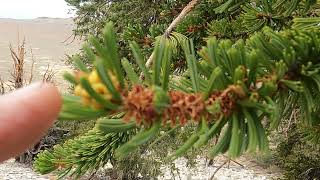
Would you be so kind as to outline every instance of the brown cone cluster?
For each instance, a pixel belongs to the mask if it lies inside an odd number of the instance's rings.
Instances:
[[[163,117],[164,125],[168,119],[169,120],[171,121],[171,126],[175,126],[176,124],[177,119],[182,126],[186,124],[188,119],[191,119],[195,121],[200,121],[201,117],[206,113],[205,108],[205,103],[201,94],[193,94],[195,93],[190,94],[179,91],[171,91],[169,92],[170,102],[170,106],[164,110],[163,114],[164,118]]]
[[[227,117],[231,115],[232,111],[235,107],[235,102],[233,97],[230,93],[224,94],[221,92],[214,92],[208,99],[206,102],[206,106],[208,107],[212,106],[216,103],[219,103],[220,107],[220,111],[210,115],[214,118],[212,119],[219,119],[222,115],[225,117]]]
[[[137,122],[137,124],[142,124],[140,123],[145,122],[148,124],[152,124],[152,123],[158,115],[157,114],[154,107],[153,103],[153,99],[154,93],[152,90],[139,85],[133,87],[131,91],[127,92],[129,93],[124,97],[123,102],[124,112],[125,110],[126,114],[124,118],[125,121],[130,121],[133,117]]]
[[[213,105],[214,105],[214,103],[218,102],[220,106],[220,111],[214,114],[210,114],[212,115],[214,119],[218,119],[222,116],[226,117],[230,116],[236,107],[236,102],[237,100],[245,97],[247,95],[246,94],[240,86],[236,85],[231,85],[223,91],[219,91],[213,92],[206,102],[206,106],[209,107]]]
[[[154,92],[149,88],[144,87],[140,85],[136,85],[124,98],[123,106],[126,113],[124,120],[129,121],[133,118],[137,121],[137,125],[143,123],[146,125],[151,125],[160,115],[164,125],[166,125],[169,120],[172,126],[176,126],[178,121],[182,126],[186,124],[188,120],[192,119],[197,122],[201,121],[201,117],[204,117],[209,120],[217,119],[221,116],[229,116],[236,107],[235,99],[236,100],[238,95],[235,91],[235,87],[229,88],[225,91],[221,92],[215,92],[205,101],[202,94],[196,93],[187,93],[179,91],[169,91],[168,93],[170,101],[168,107],[164,109],[161,114],[157,113],[153,103]],[[220,106],[220,111],[214,114],[210,113],[206,108],[212,105],[218,101]]]
[[[182,126],[186,124],[188,120],[192,120],[198,122],[200,121],[202,117],[210,121],[216,119],[218,119],[223,116],[225,117],[230,116],[236,105],[236,100],[246,95],[245,94],[240,86],[232,85],[223,91],[216,91],[211,94],[207,100],[204,100],[202,93],[186,93],[181,91],[173,90],[168,92],[169,101],[168,106],[161,110],[156,109],[154,99],[155,94],[152,88],[148,88],[141,85],[135,85],[131,90],[125,93],[122,93],[123,99],[123,110],[126,114],[124,120],[128,122],[133,118],[136,120],[137,124],[141,125],[142,124],[148,126],[152,125],[157,119],[161,118],[164,126],[169,123],[173,126],[176,126],[177,122]],[[101,81],[96,71],[95,70],[90,73],[80,73],[76,74],[76,79],[83,77],[87,78],[94,90],[107,100],[112,101],[112,95]],[[83,104],[99,109],[103,106],[98,103],[78,84],[75,88],[75,95],[80,96]],[[115,76],[110,72],[108,72],[117,90],[120,90],[120,86]]]

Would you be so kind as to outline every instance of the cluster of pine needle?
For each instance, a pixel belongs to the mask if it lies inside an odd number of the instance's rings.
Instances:
[[[208,150],[208,157],[213,158],[220,153],[226,153],[232,158],[238,157],[245,152],[268,151],[268,131],[276,129],[284,118],[294,110],[292,106],[300,110],[303,121],[300,125],[317,130],[307,135],[310,140],[318,141],[320,136],[318,113],[320,109],[319,103],[314,99],[320,95],[320,29],[318,25],[319,18],[313,18],[295,18],[293,28],[281,31],[276,31],[268,27],[263,28],[259,31],[245,40],[241,39],[236,41],[226,39],[222,40],[212,37],[207,39],[207,45],[196,52],[193,40],[175,32],[174,37],[181,37],[178,42],[183,52],[184,57],[187,63],[187,69],[184,75],[176,77],[170,70],[176,44],[172,42],[173,36],[164,36],[157,38],[154,49],[153,64],[151,69],[146,67],[143,55],[135,42],[130,42],[131,51],[138,69],[127,59],[119,57],[117,41],[112,22],[107,24],[103,32],[103,43],[99,42],[96,38],[90,37],[90,46],[85,46],[85,57],[93,63],[93,68],[89,69],[80,58],[76,57],[74,61],[79,71],[73,74],[65,74],[65,78],[76,87],[74,95],[65,95],[63,107],[60,116],[60,120],[83,120],[98,119],[95,128],[84,136],[56,147],[53,151],[45,151],[39,155],[35,163],[36,170],[45,173],[57,170],[62,171],[62,176],[69,175],[82,175],[88,171],[96,169],[115,159],[124,159],[140,147],[159,138],[160,131],[181,128],[190,124],[198,127],[180,148],[172,152],[167,159],[172,160],[184,155],[191,149],[199,149],[210,142],[214,137],[218,137],[218,142]],[[237,7],[241,2],[230,0],[221,6],[216,11],[224,12]],[[275,16],[263,16],[258,12],[255,17],[260,26],[267,24]],[[246,8],[247,14],[258,11],[258,9]],[[292,14],[289,9],[281,13]]]

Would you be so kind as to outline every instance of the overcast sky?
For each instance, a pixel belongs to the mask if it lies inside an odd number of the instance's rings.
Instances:
[[[72,15],[68,14],[68,9],[71,9],[69,8],[64,0],[0,0],[0,18],[5,18],[26,19],[30,19],[40,17],[51,17],[64,18],[69,17]]]

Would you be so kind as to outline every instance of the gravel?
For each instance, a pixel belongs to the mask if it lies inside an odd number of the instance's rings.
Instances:
[[[226,162],[226,158],[222,157],[217,158],[212,165],[208,165],[207,160],[203,158],[198,158],[195,168],[187,167],[187,160],[183,158],[178,159],[174,163],[176,168],[178,168],[178,172],[170,172],[169,168],[165,167],[162,168],[164,175],[158,178],[162,180],[180,179],[183,180],[209,180],[211,176],[215,173],[214,180],[270,180],[279,178],[281,175],[280,171],[276,169],[265,168],[260,166],[256,163],[245,158],[239,159],[236,161],[237,163],[230,161],[229,163],[223,164]],[[42,176],[35,173],[29,166],[21,164],[15,163],[14,160],[10,160],[0,164],[0,180],[49,180],[56,179],[52,176]],[[111,178],[96,178],[103,180],[108,180]],[[219,167],[220,168],[216,173],[215,172]],[[224,166],[220,165],[224,164]]]
[[[51,178],[48,176],[42,176],[35,173],[31,168],[26,165],[17,163],[14,162],[14,160],[10,160],[0,164],[0,180],[48,180]]]
[[[164,176],[160,179],[168,180],[172,179],[191,180],[209,180],[215,173],[213,180],[270,180],[281,176],[278,170],[271,172],[273,170],[264,169],[253,162],[245,161],[242,158],[234,162],[230,161],[226,164],[227,159],[223,157],[218,157],[212,165],[208,165],[207,160],[203,158],[198,158],[197,162],[195,167],[191,168],[187,168],[187,160],[183,158],[178,159],[174,162],[175,166],[179,169],[179,173],[175,172],[176,173],[171,173],[168,168],[163,168]],[[215,170],[220,169],[217,171]],[[244,163],[241,162],[244,161]]]

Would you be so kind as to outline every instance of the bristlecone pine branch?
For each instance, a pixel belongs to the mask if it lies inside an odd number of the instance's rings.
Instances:
[[[256,149],[267,150],[267,140],[265,130],[261,122],[264,117],[268,117],[272,128],[276,128],[280,122],[286,98],[290,94],[299,96],[301,105],[306,115],[305,124],[311,126],[313,122],[312,116],[317,106],[312,102],[312,93],[318,93],[320,87],[314,86],[318,82],[318,73],[319,34],[317,29],[295,31],[293,30],[277,33],[267,28],[261,33],[254,35],[245,43],[241,40],[233,44],[228,40],[218,41],[213,38],[208,40],[208,46],[202,49],[200,53],[204,60],[197,62],[196,57],[189,42],[185,42],[184,49],[189,69],[190,80],[182,78],[180,89],[167,89],[171,83],[168,68],[171,57],[170,46],[165,37],[156,42],[155,53],[155,62],[152,71],[145,71],[149,77],[149,81],[130,81],[138,76],[135,72],[127,72],[129,82],[119,78],[124,77],[116,50],[116,45],[111,24],[107,24],[105,32],[105,42],[109,41],[108,48],[97,44],[93,44],[98,53],[94,69],[90,72],[82,65],[80,59],[75,59],[80,71],[73,75],[67,75],[75,85],[75,95],[79,97],[74,103],[66,102],[60,119],[88,119],[124,111],[123,123],[118,124],[119,128],[112,126],[109,130],[105,119],[103,128],[110,132],[114,129],[121,132],[121,127],[127,130],[127,124],[136,121],[136,126],[146,129],[134,145],[128,143],[130,151],[136,147],[157,134],[160,128],[158,121],[164,126],[184,126],[191,120],[195,123],[203,124],[205,128],[201,128],[195,133],[196,137],[186,150],[196,144],[200,145],[204,144],[224,126],[228,127],[222,139],[209,155],[213,157],[218,153],[229,150],[229,154],[233,157],[240,155],[241,149],[256,151]],[[125,66],[132,66],[124,59],[121,63]],[[127,152],[119,151],[118,156],[126,156]],[[139,50],[133,47],[133,53],[140,54]],[[178,153],[173,156],[179,156],[184,153]],[[126,71],[132,68],[124,67]],[[152,128],[152,133],[148,132]],[[78,104],[75,108],[74,104]]]
[[[312,28],[277,32],[265,27],[262,32],[257,33],[246,41],[240,40],[234,43],[229,40],[208,39],[207,44],[199,53],[201,60],[197,58],[192,41],[185,41],[183,47],[188,66],[187,74],[177,79],[171,79],[169,70],[172,48],[166,38],[159,38],[155,45],[153,67],[149,71],[143,62],[143,58],[138,47],[132,44],[132,50],[140,69],[147,77],[143,80],[139,79],[139,72],[134,72],[131,64],[125,59],[120,60],[117,50],[116,38],[111,23],[107,23],[104,32],[104,43],[100,44],[97,39],[92,37],[90,42],[98,54],[89,56],[94,63],[93,70],[88,70],[79,57],[75,59],[75,64],[80,70],[74,74],[66,74],[65,78],[75,85],[75,96],[65,96],[60,119],[65,120],[83,120],[104,117],[96,122],[96,130],[107,133],[124,133],[137,128],[142,130],[126,141],[118,144],[113,153],[115,158],[123,158],[139,147],[157,136],[162,127],[171,126],[178,126],[182,127],[189,123],[198,124],[198,128],[188,140],[176,151],[172,153],[169,160],[182,156],[191,148],[200,148],[208,143],[214,136],[219,135],[219,142],[209,150],[208,156],[212,158],[221,153],[226,153],[233,158],[238,156],[247,151],[252,152],[259,150],[264,152],[268,150],[267,129],[276,129],[287,113],[292,110],[286,107],[287,103],[296,103],[302,114],[304,127],[320,127],[316,117],[320,107],[315,101],[313,97],[320,94],[320,31],[318,27]],[[109,119],[105,118],[120,113],[118,117]]]

